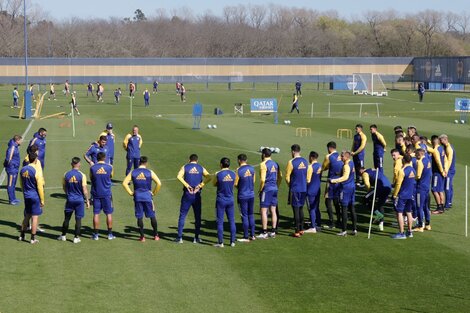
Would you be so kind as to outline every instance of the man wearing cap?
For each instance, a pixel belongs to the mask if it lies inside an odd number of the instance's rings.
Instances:
[[[110,122],[106,124],[106,128],[99,136],[99,137],[104,136],[106,136],[107,142],[106,140],[107,155],[107,159],[109,159],[109,164],[113,165],[114,155],[115,136],[113,132],[113,126]]]

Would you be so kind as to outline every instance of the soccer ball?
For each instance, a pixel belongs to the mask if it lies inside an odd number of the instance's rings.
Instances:
[[[280,148],[276,147],[274,151],[274,152],[278,154],[279,152],[280,154]]]
[[[287,120],[287,124],[290,125],[291,123],[291,121],[289,120]]]
[[[212,129],[212,125],[209,124],[207,127],[207,128]]]
[[[271,147],[268,149],[272,151],[270,152],[275,152],[275,148],[274,147]]]
[[[287,125],[289,124],[289,121],[288,120],[284,120],[284,124]]]
[[[217,125],[214,124],[212,127],[215,129],[217,128]]]
[[[457,120],[455,120],[454,123],[457,124],[460,122]]]
[[[465,120],[461,120],[461,122],[460,120],[461,124],[465,124]]]
[[[260,146],[259,151],[261,152],[265,147],[264,146]]]

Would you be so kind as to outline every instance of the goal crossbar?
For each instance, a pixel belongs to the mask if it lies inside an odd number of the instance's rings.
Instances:
[[[381,103],[333,103],[329,102],[328,105],[328,117],[331,117],[331,106],[359,106],[359,117],[362,117],[362,114],[363,106],[374,106],[376,107],[376,111],[377,117],[381,117],[380,116],[379,106],[383,104]]]

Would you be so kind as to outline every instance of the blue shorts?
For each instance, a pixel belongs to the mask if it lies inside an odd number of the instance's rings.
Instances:
[[[25,203],[25,207],[24,212],[26,215],[36,216],[40,216],[42,213],[42,209],[40,205],[40,200],[38,197],[37,199],[33,198],[26,198],[24,199]]]
[[[342,189],[339,195],[339,199],[341,204],[345,207],[346,207],[350,205],[354,205],[355,201],[355,189],[353,188],[346,188]]]
[[[151,218],[155,217],[155,213],[153,201],[144,201],[146,202],[140,201],[136,201],[135,204],[135,217],[139,219],[143,218],[144,214],[146,218]]]
[[[439,173],[433,173],[432,178],[431,188],[432,192],[444,192],[444,184],[445,180],[443,176]]]
[[[67,201],[65,205],[65,212],[75,212],[75,218],[80,219],[81,219],[84,217],[85,213],[84,204],[83,200],[81,201]]]
[[[260,207],[263,208],[269,208],[273,206],[277,206],[278,202],[278,197],[277,199],[278,193],[277,191],[262,191],[260,195]]]
[[[327,195],[329,199],[334,199],[339,197],[339,195],[340,189],[339,191],[340,184],[336,184],[328,183],[327,188]]]
[[[415,200],[413,199],[401,199],[398,197],[395,201],[395,208],[396,212],[401,213],[411,213],[414,205]]]
[[[93,210],[94,214],[100,214],[102,210],[106,215],[111,214],[114,212],[111,196],[107,198],[94,198],[93,201]]]
[[[290,195],[290,202],[293,207],[303,207],[305,204],[306,196],[306,192],[291,192]]]

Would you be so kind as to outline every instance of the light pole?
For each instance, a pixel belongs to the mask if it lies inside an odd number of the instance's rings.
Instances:
[[[26,5],[26,0],[24,0],[23,6],[24,12],[24,51],[25,73],[25,80],[24,103],[24,108],[25,116],[24,114],[25,119],[28,119],[32,117],[31,106],[32,108],[32,93],[29,89],[28,72],[28,41],[27,28]]]

